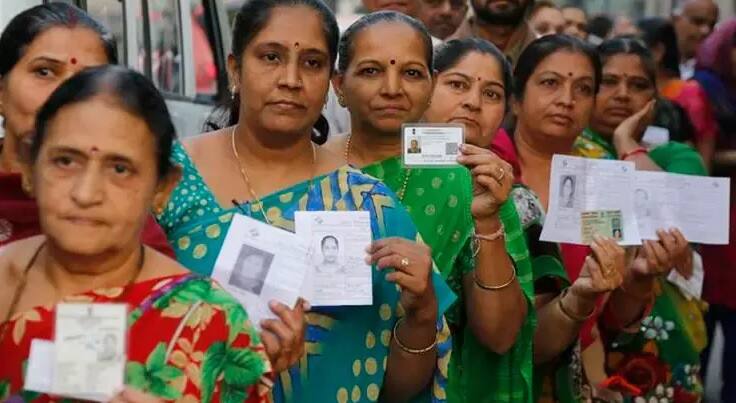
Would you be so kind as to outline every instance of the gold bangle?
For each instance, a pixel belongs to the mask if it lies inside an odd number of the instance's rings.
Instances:
[[[516,279],[516,268],[517,267],[513,266],[512,274],[509,280],[504,283],[500,285],[493,285],[491,286],[481,283],[477,276],[477,270],[473,270],[473,279],[476,286],[484,290],[489,291],[497,291],[505,288],[511,285]]]
[[[473,236],[475,239],[480,240],[492,242],[505,237],[505,228],[503,224],[504,223],[500,223],[500,226],[498,230],[493,233],[489,235],[474,233]]]
[[[582,323],[585,322],[596,314],[597,309],[594,307],[588,315],[584,316],[578,316],[574,314],[565,307],[562,301],[563,301],[564,297],[568,294],[569,288],[565,288],[561,293],[558,299],[558,306],[561,312],[570,319],[576,322]]]
[[[397,330],[399,325],[404,319],[403,317],[397,320],[394,326],[393,331],[393,338],[396,343],[400,349],[409,354],[418,355],[426,353],[434,349],[437,345],[437,340],[435,334],[435,339],[432,344],[425,348],[419,349],[413,349],[406,346],[400,341],[397,334]]]

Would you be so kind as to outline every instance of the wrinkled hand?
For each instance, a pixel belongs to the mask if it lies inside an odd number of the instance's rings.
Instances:
[[[261,338],[272,366],[274,373],[282,372],[298,362],[305,352],[305,342],[306,322],[305,311],[309,311],[309,304],[300,298],[294,309],[289,309],[286,305],[273,301],[269,304],[272,311],[277,315],[279,319],[272,319],[264,320],[261,324],[262,329]]]
[[[397,284],[401,287],[400,303],[406,312],[407,318],[417,317],[423,320],[435,320],[437,309],[437,303],[431,278],[432,266],[431,250],[426,245],[400,238],[386,238],[373,242],[367,251],[369,255],[366,260],[370,264],[375,264],[380,271],[391,267],[394,271],[386,275],[386,280]]]
[[[692,274],[692,253],[689,244],[680,231],[676,230],[665,231],[659,229],[657,233],[659,237],[658,241],[647,240],[643,241],[643,245],[639,250],[631,265],[631,274],[636,278],[649,278],[668,274],[673,268],[677,268],[686,278]]]
[[[580,275],[576,281],[572,284],[570,290],[572,294],[591,299],[595,298],[600,294],[611,291],[619,287],[623,282],[626,265],[626,257],[625,250],[613,239],[596,236],[593,243],[591,244],[592,254],[587,256]]]
[[[166,400],[160,398],[143,392],[129,387],[125,387],[125,389],[113,397],[110,401],[110,403],[162,403]]]
[[[638,147],[644,132],[654,119],[654,115],[656,100],[653,100],[648,103],[640,110],[620,123],[614,132],[613,137],[614,146],[620,153],[625,151],[629,148]]]
[[[471,213],[476,220],[491,217],[498,211],[501,205],[507,200],[514,181],[513,167],[489,150],[468,144],[463,144],[461,148],[462,155],[458,158],[458,162],[470,169],[473,179],[473,198],[471,208]]]

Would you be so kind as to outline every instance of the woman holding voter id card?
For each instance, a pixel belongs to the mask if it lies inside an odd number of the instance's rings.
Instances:
[[[656,95],[656,67],[649,50],[637,39],[617,38],[602,43],[598,48],[603,64],[603,77],[589,126],[575,142],[573,149],[574,154],[590,158],[627,160],[635,163],[638,170],[659,171],[691,175],[707,175],[703,160],[694,148],[672,140],[649,148],[641,143],[646,126],[651,123]],[[679,230],[659,231],[660,241],[646,241],[635,262],[633,274],[643,283],[653,284],[651,289],[634,295],[618,294],[622,298],[655,298],[654,308],[644,321],[636,337],[609,349],[609,360],[623,355],[627,358],[618,365],[610,365],[614,373],[627,379],[626,363],[648,354],[655,367],[666,368],[667,380],[661,382],[665,389],[678,388],[682,394],[700,396],[703,392],[699,372],[700,354],[707,342],[700,300],[687,300],[676,287],[664,278],[672,268],[689,278],[693,269],[692,250]],[[653,256],[665,264],[651,263],[644,265],[643,258]],[[654,396],[654,390],[641,396]]]
[[[338,27],[333,13],[319,0],[248,0],[235,16],[232,50],[228,63],[233,101],[227,127],[174,146],[172,158],[183,167],[183,177],[168,206],[158,217],[175,248],[180,263],[203,275],[216,275],[219,256],[238,254],[226,246],[232,226],[255,221],[283,231],[283,238],[300,234],[303,225],[324,225],[320,212],[368,218],[368,225],[360,235],[339,229],[320,235],[316,244],[318,263],[315,271],[306,271],[306,283],[326,280],[325,287],[336,287],[355,266],[365,265],[368,275],[367,283],[348,284],[354,291],[367,289],[373,303],[351,306],[339,303],[311,305],[304,300],[292,307],[273,301],[271,307],[276,318],[259,322],[266,350],[278,374],[272,397],[278,402],[376,401],[380,397],[388,401],[442,401],[445,395],[446,373],[441,371],[450,354],[449,330],[442,316],[455,297],[439,275],[433,272],[429,248],[416,242],[419,234],[395,195],[384,184],[346,165],[340,155],[318,147],[311,142],[315,129],[324,136],[325,122],[320,114],[327,95],[338,46]],[[367,236],[368,240],[358,248],[358,263],[344,264],[347,237]],[[282,249],[258,260],[262,262],[294,251]],[[300,222],[306,213],[314,213],[314,221]],[[249,269],[243,265],[238,271],[247,277]],[[261,291],[268,290],[269,273]]]
[[[436,266],[460,298],[447,317],[453,332],[453,353],[449,365],[448,402],[475,402],[492,401],[525,402],[531,398],[531,338],[533,331],[533,315],[529,314],[532,296],[531,268],[513,202],[506,199],[514,176],[510,166],[486,150],[461,143],[465,122],[457,121],[449,125],[419,124],[431,100],[433,88],[448,83],[435,81],[431,40],[425,28],[416,20],[397,12],[379,12],[362,17],[344,32],[341,40],[337,74],[333,81],[340,103],[350,109],[352,131],[348,136],[330,139],[327,148],[344,156],[344,161],[386,182],[410,213],[423,239],[431,249]],[[503,103],[504,89],[493,88],[486,98]],[[496,116],[500,122],[503,111]]]
[[[31,169],[24,174],[38,203],[42,234],[7,245],[0,253],[0,400],[27,401],[86,400],[139,403],[173,400],[219,401],[236,395],[239,401],[268,402],[270,364],[263,346],[239,303],[211,280],[195,275],[176,262],[141,243],[141,231],[150,211],[163,207],[181,172],[170,163],[169,154],[175,134],[164,100],[149,80],[136,72],[115,65],[86,69],[59,86],[39,111],[29,155]]]

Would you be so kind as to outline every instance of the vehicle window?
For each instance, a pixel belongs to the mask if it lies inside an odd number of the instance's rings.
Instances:
[[[170,93],[183,94],[184,88],[181,51],[181,30],[179,18],[178,2],[174,0],[142,0],[141,12],[148,18],[144,19],[139,17],[137,23],[138,46],[139,50],[138,61],[139,68],[143,71],[149,71],[149,65],[152,80],[161,91]],[[148,42],[145,40],[149,32]]]
[[[190,9],[192,32],[192,42],[195,73],[196,91],[197,95],[213,96],[217,95],[217,90],[218,68],[216,62],[215,48],[213,44],[213,35],[212,22],[205,10],[205,5],[203,0],[191,0],[191,11]]]
[[[87,2],[87,13],[106,27],[110,31],[114,38],[116,43],[118,59],[121,64],[125,64],[126,59],[125,48],[124,6],[122,0],[96,0]]]

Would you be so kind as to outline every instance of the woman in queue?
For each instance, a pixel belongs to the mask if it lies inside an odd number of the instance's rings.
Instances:
[[[0,398],[42,402],[52,400],[52,395],[24,389],[25,369],[33,340],[54,340],[57,303],[126,304],[130,315],[126,323],[126,389],[110,399],[114,402],[152,402],[185,399],[216,402],[234,393],[247,402],[267,402],[270,366],[264,348],[239,303],[211,280],[194,275],[176,262],[141,243],[140,232],[151,210],[163,206],[181,174],[168,158],[176,134],[163,99],[151,82],[138,73],[120,67],[106,66],[84,70],[61,85],[39,111],[29,156],[31,168],[27,175],[38,204],[42,234],[12,243],[0,251],[0,353],[4,359],[0,371]],[[234,359],[221,360],[223,354]]]
[[[682,80],[679,67],[680,55],[677,40],[677,35],[672,22],[667,19],[659,17],[643,18],[637,25],[641,33],[641,37],[651,53],[656,66],[657,88],[659,95],[677,104],[683,108],[693,127],[694,141],[695,147],[701,155],[705,163],[706,167],[710,167],[714,152],[719,130],[708,95],[696,80]]]
[[[676,286],[670,283],[662,276],[673,267],[685,277],[691,277],[693,268],[692,250],[679,230],[674,229],[668,232],[660,232],[661,246],[646,240],[644,247],[651,246],[646,255],[656,254],[664,264],[657,266],[661,269],[650,274],[639,269],[632,272],[639,281],[651,284],[649,292],[628,296],[645,300],[654,297],[653,310],[646,316],[637,334],[627,340],[618,340],[608,350],[608,368],[611,375],[622,377],[639,389],[637,396],[646,400],[666,398],[675,401],[695,401],[702,398],[703,389],[699,374],[700,354],[707,342],[700,301],[686,299]],[[691,175],[707,175],[704,163],[697,151],[688,145],[673,141],[648,149],[641,144],[641,138],[651,116],[657,93],[657,67],[652,55],[645,45],[636,39],[618,38],[603,42],[597,49],[603,61],[601,87],[597,95],[590,125],[576,141],[573,150],[574,154],[591,158],[618,159],[634,162],[638,170],[661,171]],[[650,368],[651,378],[642,384],[635,375],[636,369]]]
[[[416,229],[392,192],[382,183],[349,167],[340,157],[312,144],[314,127],[324,128],[321,116],[337,53],[338,29],[333,13],[319,0],[248,0],[235,17],[232,52],[227,61],[234,97],[229,127],[200,136],[174,147],[173,159],[184,168],[183,179],[159,219],[172,242],[180,262],[197,273],[210,275],[235,212],[293,232],[295,211],[369,211],[374,242],[367,257],[373,265],[373,304],[368,306],[320,307],[305,314],[308,305],[302,301],[293,308],[276,303],[270,306],[279,319],[262,322],[262,338],[277,373],[274,401],[329,401],[368,400],[405,401],[433,389],[439,396],[445,392],[438,362],[449,355],[449,332],[443,324],[443,313],[454,297],[443,281],[433,270],[429,248],[416,242]],[[393,268],[397,271],[384,275],[385,268]]]
[[[386,182],[409,212],[422,238],[431,249],[435,264],[459,298],[447,316],[453,333],[453,352],[449,365],[447,400],[453,402],[503,401],[522,402],[531,398],[531,338],[533,326],[530,304],[532,296],[530,264],[526,247],[520,235],[520,224],[513,203],[507,200],[513,176],[510,166],[486,150],[466,144],[458,161],[465,167],[425,169],[402,166],[402,125],[421,121],[430,103],[435,85],[431,39],[425,28],[414,19],[395,12],[379,12],[362,17],[343,33],[339,48],[338,73],[333,81],[340,102],[350,110],[352,131],[349,135],[331,139],[327,146],[332,152],[343,156],[345,162]],[[502,98],[504,93],[498,90],[492,96]]]
[[[525,240],[529,248],[533,272],[537,326],[533,334],[534,360],[527,363],[529,369],[534,363],[534,401],[576,402],[579,394],[579,365],[576,369],[573,354],[583,320],[595,309],[595,298],[614,289],[620,284],[624,267],[623,250],[611,239],[597,240],[582,275],[571,286],[561,261],[557,245],[538,241],[544,219],[544,210],[535,194],[516,179],[509,196],[519,213]],[[486,149],[490,147],[511,101],[513,79],[510,67],[500,51],[488,42],[476,38],[448,42],[436,50],[434,67],[437,72],[437,83],[430,106],[425,115],[426,121],[436,123],[460,123],[465,126],[467,143]],[[601,274],[603,267],[613,270],[608,277]],[[462,357],[466,360],[475,358],[476,353]],[[514,158],[508,158],[511,165],[518,165]]]
[[[0,139],[0,246],[10,242],[39,234],[41,232],[36,201],[25,191],[22,181],[23,157],[28,151],[36,113],[54,89],[71,76],[84,68],[117,62],[116,47],[111,35],[98,23],[78,8],[64,3],[50,3],[31,8],[21,13],[10,21],[0,37],[0,52],[3,56],[0,60],[0,115],[4,122],[4,139]],[[174,255],[165,236],[153,218],[149,217],[143,232],[143,243],[169,255]]]
[[[573,142],[588,124],[594,105],[594,100],[600,81],[600,62],[595,51],[585,44],[571,37],[556,35],[535,40],[524,52],[514,73],[514,111],[518,120],[513,137],[502,131],[493,140],[493,146],[505,159],[516,163],[518,179],[539,197],[541,208],[547,210],[551,161],[553,154],[571,154]],[[667,264],[666,257],[682,255],[687,243],[670,243],[669,235],[674,237],[674,233],[668,233],[667,243],[646,243],[645,250],[652,252],[632,260],[630,256],[626,262],[622,283],[603,298],[579,299],[581,311],[573,311],[568,308],[568,313],[580,313],[579,320],[583,322],[580,334],[581,360],[573,360],[576,373],[581,374],[579,366],[582,361],[582,397],[612,398],[609,391],[596,387],[608,377],[602,364],[605,346],[597,327],[605,327],[612,335],[636,332],[651,306],[651,281],[639,277],[633,273],[659,274]],[[591,258],[591,248],[562,244],[560,250],[568,280],[574,284],[578,279],[588,277],[583,273]],[[611,282],[614,271],[603,269],[609,288],[619,281]],[[656,258],[661,253],[665,255],[660,263]],[[570,298],[570,291],[564,297]]]

